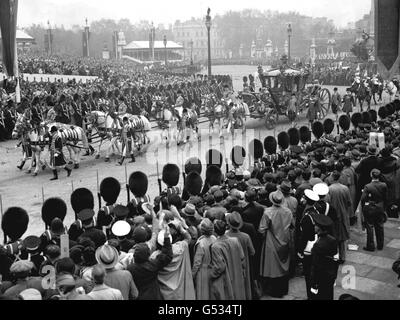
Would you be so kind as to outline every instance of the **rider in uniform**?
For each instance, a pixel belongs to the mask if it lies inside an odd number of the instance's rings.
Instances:
[[[52,167],[54,178],[50,179],[51,181],[59,179],[58,178],[57,168],[64,168],[67,172],[67,174],[68,178],[71,174],[71,170],[72,171],[68,166],[63,153],[63,145],[62,138],[59,136],[57,127],[53,126],[50,131],[51,136],[50,143],[50,153],[51,157],[50,162],[51,169]]]
[[[131,157],[131,159],[130,163],[131,163],[135,162],[135,158],[133,153],[132,138],[130,123],[129,122],[128,117],[124,117],[123,120],[121,132],[122,151],[122,157],[118,164],[122,166],[125,159],[128,153],[130,153]]]

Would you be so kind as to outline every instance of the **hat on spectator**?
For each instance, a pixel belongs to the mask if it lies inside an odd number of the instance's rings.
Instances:
[[[195,205],[191,203],[187,203],[184,209],[182,209],[182,213],[183,213],[188,216],[194,216],[196,212],[196,207]]]
[[[148,233],[144,227],[145,226],[139,226],[135,228],[133,232],[132,238],[135,242],[136,243],[142,243],[146,241],[148,236]]]
[[[324,196],[328,195],[329,191],[329,188],[327,184],[325,183],[317,183],[313,188],[313,192],[317,194],[319,196]]]
[[[308,189],[307,188],[304,192],[304,195],[310,200],[315,202],[320,200],[319,196],[312,190]]]
[[[379,179],[380,175],[381,175],[381,171],[378,169],[373,169],[371,172],[371,178],[374,179]]]
[[[42,300],[42,297],[40,292],[36,289],[32,288],[27,288],[29,289],[26,289],[21,292],[20,293],[18,297],[23,300]]]
[[[27,260],[20,260],[13,263],[10,268],[10,273],[21,273],[28,272],[32,270],[34,266],[32,262]]]
[[[105,244],[97,249],[95,254],[97,262],[102,265],[106,269],[111,269],[115,267],[119,260],[119,255],[117,250],[115,247]]]
[[[226,218],[227,219],[227,223],[232,229],[237,230],[238,230],[243,226],[243,222],[242,218],[238,212],[231,212],[233,213],[229,213]]]
[[[270,193],[269,198],[269,199],[273,205],[277,206],[281,206],[284,199],[282,192],[278,191],[277,191]]]

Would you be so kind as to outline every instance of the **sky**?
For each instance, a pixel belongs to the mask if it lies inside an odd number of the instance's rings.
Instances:
[[[133,23],[143,20],[153,21],[157,25],[161,23],[167,25],[178,20],[188,20],[192,17],[206,16],[207,7],[211,7],[211,16],[224,13],[231,10],[236,11],[244,9],[277,10],[282,12],[295,11],[313,17],[326,17],[333,20],[338,27],[344,27],[349,22],[353,22],[363,17],[364,14],[369,13],[371,6],[371,0],[249,0],[121,0],[19,0],[18,27],[26,27],[34,23],[39,24],[47,24],[48,19],[52,25],[70,27],[75,24],[84,25],[85,17],[90,21],[106,18],[115,19],[127,18]]]

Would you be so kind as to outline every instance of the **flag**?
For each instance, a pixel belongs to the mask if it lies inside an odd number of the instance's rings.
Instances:
[[[17,53],[16,36],[17,15],[18,7],[18,0],[0,0],[0,25],[2,38],[3,58],[3,62],[6,72],[9,77],[18,76],[18,70],[17,58],[16,51]]]

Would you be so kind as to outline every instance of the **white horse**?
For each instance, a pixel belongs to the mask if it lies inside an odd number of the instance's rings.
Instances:
[[[200,138],[198,131],[198,117],[197,112],[193,110],[188,108],[179,107],[175,107],[174,109],[177,115],[179,123],[178,130],[178,134],[177,138],[178,144],[182,143],[186,140],[189,141],[192,135],[197,137],[198,141]],[[187,113],[184,119],[184,112],[186,108]]]
[[[107,148],[106,157],[107,162],[113,152],[115,154],[115,148],[120,155],[121,153],[118,144],[118,133],[121,129],[119,121],[115,121],[110,115],[104,112],[100,111],[92,111],[88,117],[88,132],[93,136],[93,128],[100,139],[98,150],[96,155],[96,159],[100,158],[100,152],[102,144],[106,140],[110,141],[111,145]]]
[[[151,112],[154,116],[157,121],[159,129],[161,129],[161,141],[165,141],[168,148],[171,139],[177,139],[177,124],[178,120],[177,113],[173,109],[171,110],[163,104],[158,103],[155,101],[152,106]]]
[[[83,149],[88,151],[90,150],[94,151],[92,147],[89,145],[87,136],[83,128],[73,125],[66,124],[54,122],[45,122],[40,125],[45,129],[45,133],[49,133],[51,128],[54,126],[58,128],[58,133],[64,143],[65,144],[70,156],[70,160],[74,163],[74,167],[75,169],[79,168],[81,150]]]
[[[396,85],[395,85],[393,81],[385,81],[384,87],[385,85],[385,90],[389,95],[390,102],[391,102],[395,99],[396,93],[397,95],[398,89]]]
[[[140,116],[129,114],[124,114],[126,115],[122,115],[118,116],[118,117],[121,123],[125,117],[127,117],[129,122],[134,144],[138,150],[140,150],[142,146],[142,145],[149,144],[150,140],[147,135],[147,132],[151,131],[151,124],[150,122],[145,116],[141,115]]]

